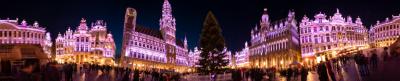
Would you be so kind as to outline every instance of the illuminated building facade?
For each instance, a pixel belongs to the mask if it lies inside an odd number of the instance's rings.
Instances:
[[[362,21],[359,17],[353,22],[352,18],[348,15],[347,19],[343,18],[341,13],[337,9],[337,12],[332,16],[327,18],[325,14],[320,13],[315,15],[313,21],[305,16],[304,16],[300,24],[300,32],[301,48],[302,56],[306,62],[306,64],[313,64],[316,62],[322,61],[326,58],[332,58],[337,56],[340,54],[346,54],[352,50],[356,50],[365,49],[368,45],[368,32],[366,28],[362,25]]]
[[[114,61],[113,58],[115,54],[115,43],[113,38],[111,34],[107,32],[107,28],[106,23],[101,20],[97,20],[96,22],[91,24],[91,28],[88,27],[85,19],[82,18],[79,25],[76,29],[75,31],[70,29],[70,27],[68,27],[68,28],[64,34],[59,33],[56,39],[56,60],[59,62],[65,62],[86,63],[102,64],[109,65],[114,65]]]
[[[234,67],[235,63],[235,59],[233,54],[235,54],[230,51],[225,47],[223,51],[224,53],[225,51],[226,57],[223,58],[223,59],[228,61],[228,67]]]
[[[275,67],[279,69],[281,69],[288,68],[289,64],[296,61],[300,61],[301,57],[300,52],[299,37],[297,23],[295,19],[295,13],[289,10],[288,17],[274,22],[270,23],[269,19],[269,15],[267,13],[267,9],[264,9],[264,12],[261,18],[260,25],[255,27],[251,32],[251,46],[249,47],[250,55],[250,66],[254,67],[255,68],[266,68]]]
[[[400,27],[399,29],[400,23],[400,14],[397,16],[392,16],[392,18],[391,19],[387,18],[386,19],[384,22],[377,21],[377,24],[370,28],[369,32],[370,36],[370,40],[372,45],[378,47],[386,47],[392,44],[396,41],[400,34]]]
[[[20,24],[18,23],[18,19],[13,20],[7,19],[3,20],[0,20],[0,73],[5,73],[3,74],[12,73],[16,73],[21,67],[24,64],[30,63],[39,65],[47,63],[51,57],[51,48],[52,44],[50,36],[50,32],[49,34],[44,27],[39,26],[39,23],[35,21],[32,25],[28,25],[27,21],[23,20],[22,20]]]
[[[245,46],[242,50],[239,51],[234,55],[235,59],[234,58],[235,63],[235,67],[241,68],[245,68],[249,67],[249,48],[247,43],[246,41]]]
[[[176,38],[176,26],[175,19],[172,15],[172,9],[170,3],[166,0],[165,0],[163,4],[161,19],[159,20],[160,24],[160,29],[156,30],[144,27],[136,24],[136,20],[137,14],[136,10],[132,8],[128,8],[126,13],[125,20],[125,24],[123,44],[122,54],[123,64],[129,66],[127,67],[132,67],[137,68],[144,67],[164,69],[173,69],[179,71],[183,71],[188,69],[189,64],[188,59],[189,59],[188,55],[189,55],[188,47],[186,38],[182,41]]]
[[[195,47],[193,51],[192,49],[189,53],[189,58],[191,58],[187,61],[189,61],[189,65],[194,67],[198,67],[195,65],[200,61],[198,60],[202,57],[200,57],[201,49],[200,49],[196,47]]]

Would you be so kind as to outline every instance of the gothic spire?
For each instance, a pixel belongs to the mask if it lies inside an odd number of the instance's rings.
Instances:
[[[168,0],[164,0],[163,7],[163,9],[171,9],[171,6]]]
[[[185,34],[184,41],[184,47],[187,48],[188,48],[187,38]]]
[[[163,34],[164,36],[163,37],[167,39],[164,39],[168,41],[166,42],[170,44],[175,44],[175,33],[176,29],[175,24],[176,26],[175,19],[172,15],[172,9],[170,3],[169,4],[168,0],[164,0],[162,11],[162,15],[160,21],[160,30],[165,34]]]
[[[336,8],[336,13],[340,13],[338,8]]]
[[[163,19],[165,17],[172,17],[172,13],[171,15],[172,12],[172,9],[170,4],[168,0],[164,0],[162,11],[162,15]]]
[[[172,9],[170,4],[168,0],[164,0],[162,12],[162,16],[160,20],[160,26],[163,27],[170,27],[175,28],[175,19],[172,15]]]
[[[245,48],[249,47],[248,46],[248,42],[246,40],[245,44]]]

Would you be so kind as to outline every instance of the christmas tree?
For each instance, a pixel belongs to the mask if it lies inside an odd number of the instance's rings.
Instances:
[[[199,72],[207,74],[210,73],[217,73],[222,71],[223,69],[223,67],[227,66],[228,62],[224,57],[226,57],[225,51],[224,50],[225,46],[225,42],[224,38],[222,34],[222,31],[215,17],[211,11],[209,11],[207,15],[203,24],[203,26],[200,37],[200,41],[199,41],[201,49],[200,57],[198,65],[199,65],[198,70]]]

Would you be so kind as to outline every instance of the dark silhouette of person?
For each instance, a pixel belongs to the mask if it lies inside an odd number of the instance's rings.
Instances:
[[[377,54],[374,52],[372,52],[371,58],[370,62],[371,61],[372,68],[375,70],[377,69],[377,63],[379,59]]]
[[[332,68],[332,64],[331,61],[326,58],[326,61],[328,62],[325,62],[326,66],[326,68],[329,74],[331,79],[333,80],[331,81],[336,81],[336,79]]]
[[[130,70],[126,70],[126,71],[123,77],[122,81],[130,81],[129,77],[130,73]]]
[[[232,75],[232,80],[235,81],[242,81],[242,79],[241,74],[239,70],[233,70]]]
[[[71,64],[67,64],[64,66],[65,80],[66,81],[72,81],[73,68]]]
[[[287,78],[286,76],[287,80],[288,81],[290,81],[292,76],[293,76],[294,70],[290,68],[288,69],[287,70]]]
[[[60,70],[56,67],[57,65],[57,63],[51,62],[53,63],[49,63],[46,69],[46,72],[44,77],[46,77],[45,81],[60,81],[61,79],[61,74]]]
[[[383,60],[386,61],[387,61],[389,57],[388,48],[389,47],[384,47],[383,58],[384,56]]]
[[[326,67],[324,63],[320,63],[319,65],[318,63],[318,67],[317,71],[318,69],[319,80],[322,81],[329,81],[328,78]]]
[[[134,74],[133,81],[139,81],[139,71],[138,70],[134,70]]]
[[[307,69],[304,67],[302,67],[301,70],[301,81],[307,81],[308,69]]]

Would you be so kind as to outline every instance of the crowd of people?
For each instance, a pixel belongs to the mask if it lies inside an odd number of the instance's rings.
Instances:
[[[383,51],[380,52],[374,49],[368,52],[364,52],[360,51],[354,54],[350,54],[340,55],[337,57],[328,59],[326,58],[322,61],[315,65],[310,67],[295,67],[284,69],[276,70],[275,68],[263,69],[259,68],[247,69],[238,69],[232,71],[232,81],[249,81],[247,80],[255,81],[276,81],[278,76],[286,78],[286,81],[307,81],[307,77],[310,71],[314,72],[318,74],[318,79],[321,81],[345,81],[344,76],[342,72],[350,71],[348,68],[352,66],[356,68],[355,76],[361,76],[353,78],[357,80],[361,80],[366,77],[370,76],[373,72],[377,71],[379,63],[384,63],[390,60],[399,56],[395,49],[390,51],[387,47],[383,47]],[[351,65],[354,64],[356,65]]]
[[[292,67],[285,69],[268,68],[268,69],[255,68],[249,69],[236,69],[230,70],[231,76],[233,81],[276,81],[280,77],[284,77],[288,81],[307,81],[308,76],[310,71],[317,73],[320,81],[344,81],[344,75],[340,72],[348,71],[346,67],[353,64],[357,69],[356,71],[360,77],[358,80],[370,76],[373,72],[377,70],[378,64],[387,62],[394,58],[398,57],[400,55],[395,51],[389,51],[386,46],[382,52],[378,52],[377,50],[373,50],[366,53],[361,51],[355,54],[350,54],[340,55],[337,57],[328,59],[326,58],[322,61],[315,65],[310,67],[298,66],[300,67]],[[87,63],[81,64],[70,63],[60,64],[56,62],[50,62],[44,65],[32,64],[24,64],[20,70],[15,75],[15,81],[74,81],[78,78],[81,78],[85,81],[180,81],[185,74],[179,73],[174,72],[174,71],[158,69],[150,69],[140,70],[132,68],[117,67],[106,65],[101,65],[91,64]],[[98,77],[95,79],[88,79],[94,76]],[[82,76],[86,76],[86,78],[82,78]]]
[[[234,70],[230,73],[232,73],[232,80],[235,81],[275,81],[279,80],[278,77],[285,77],[286,79],[286,81],[299,81],[297,80],[305,81],[307,80],[307,76],[309,71],[309,69],[304,67],[292,67],[290,68],[278,70],[275,68],[270,68],[264,69],[260,68],[244,69],[240,69]],[[301,79],[298,79],[299,78]]]
[[[20,71],[16,73],[14,77],[15,77],[13,81],[57,81],[99,81],[179,81],[181,77],[181,73],[178,73],[170,70],[156,69],[151,69],[141,70],[130,68],[116,67],[107,65],[103,65],[89,64],[88,63],[82,64],[69,63],[61,64],[54,62],[50,62],[46,64],[38,66],[37,64],[24,64]]]
[[[364,52],[360,51],[355,54],[348,54],[333,58],[320,63],[315,66],[317,72],[319,77],[318,77],[320,81],[338,81],[336,80],[343,81],[344,79],[344,75],[340,72],[344,71],[348,71],[346,67],[347,67],[351,66],[351,62],[355,62],[359,77],[353,77],[359,80],[361,80],[371,75],[371,73],[376,72],[378,68],[378,63],[384,63],[394,58],[398,58],[398,53],[394,51],[389,52],[388,48],[386,47],[385,46],[383,52],[380,52],[375,49],[372,50],[368,52]]]

